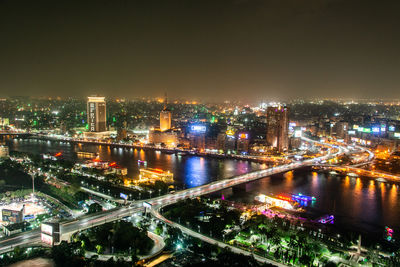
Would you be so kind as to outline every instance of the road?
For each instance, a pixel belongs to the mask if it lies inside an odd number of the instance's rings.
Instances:
[[[85,187],[80,186],[82,187],[80,188],[84,191],[97,196],[117,203],[124,204],[125,201],[121,199],[117,199],[111,196],[95,191]]]
[[[148,231],[147,233],[148,237],[152,239],[154,241],[154,245],[147,255],[141,256],[138,258],[141,260],[145,260],[153,257],[159,254],[164,249],[165,245],[163,238],[160,236]],[[106,261],[113,257],[116,258],[122,258],[126,261],[130,261],[132,260],[132,256],[127,256],[119,257],[115,255],[98,254],[93,252],[86,252],[85,256],[86,258],[90,258],[93,256],[98,255],[98,259],[102,261]]]
[[[287,265],[262,257],[243,249],[236,247],[206,236],[192,230],[181,225],[171,221],[162,216],[159,211],[163,205],[158,205],[160,206],[154,207],[151,211],[153,216],[154,216],[160,220],[166,222],[171,226],[180,229],[184,233],[191,236],[199,239],[210,244],[216,245],[222,248],[229,248],[232,252],[249,256],[253,256],[257,261],[270,264],[281,267],[287,266]]]
[[[310,159],[251,172],[230,178],[220,180],[204,185],[180,191],[173,194],[169,194],[147,200],[145,201],[157,208],[171,204],[187,198],[192,198],[221,190],[227,188],[259,179],[264,177],[289,171],[295,169],[307,166],[311,166],[320,162],[337,156],[345,151],[342,147],[324,143],[304,138],[305,141],[322,145],[327,146],[331,148],[328,153],[318,158]],[[62,224],[60,226],[62,238],[67,239],[72,234],[78,231],[126,217],[143,209],[144,200],[132,202],[129,207],[125,206],[92,215],[87,215]],[[0,240],[0,254],[11,250],[17,246],[25,246],[40,242],[40,230],[34,230]],[[164,218],[166,223],[171,223]]]

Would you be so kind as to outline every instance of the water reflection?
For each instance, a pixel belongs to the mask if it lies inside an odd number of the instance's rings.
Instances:
[[[188,155],[184,156],[173,154],[166,154],[159,151],[136,149],[128,149],[112,148],[106,145],[96,145],[80,144],[71,145],[68,143],[53,141],[49,147],[46,141],[35,139],[7,139],[6,142],[10,147],[10,151],[16,151],[39,154],[46,153],[55,153],[62,151],[65,158],[71,160],[78,160],[76,157],[76,152],[81,151],[98,153],[101,160],[117,162],[121,166],[128,168],[128,177],[137,179],[139,172],[138,160],[147,161],[147,166],[151,168],[159,168],[164,170],[173,172],[175,180],[178,185],[184,185],[188,187],[198,186],[219,179],[226,178],[251,171],[259,168],[259,164],[238,160],[205,158]]]
[[[207,182],[207,178],[206,171],[203,158],[194,157],[190,157],[186,162],[185,171],[185,183],[188,188],[193,187],[195,187],[206,183]]]
[[[294,173],[288,173],[265,178],[256,182],[251,183],[246,193],[238,193],[230,199],[236,198],[241,201],[252,201],[257,194],[279,194],[283,193],[290,194],[296,194],[301,193],[305,195],[314,196],[318,199],[311,205],[310,212],[321,215],[330,214],[334,214],[337,218],[337,224],[342,225],[352,225],[358,228],[370,231],[379,231],[386,225],[396,228],[400,228],[400,213],[396,212],[400,209],[398,185],[386,183],[378,183],[368,179],[360,177],[356,178],[333,176],[324,173],[295,171]]]

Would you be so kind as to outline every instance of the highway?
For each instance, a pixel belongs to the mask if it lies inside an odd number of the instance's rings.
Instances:
[[[210,244],[216,245],[222,248],[229,248],[233,252],[249,256],[253,256],[257,261],[265,263],[272,264],[276,266],[282,267],[287,265],[262,257],[248,251],[225,243],[209,237],[203,235],[190,229],[169,220],[162,216],[159,211],[163,205],[156,206],[158,207],[153,207],[151,211],[152,215],[160,220],[165,222],[171,226],[180,229],[184,233],[191,236],[199,239]]]
[[[337,156],[344,153],[344,148],[312,140],[303,137],[305,141],[331,147],[337,151],[333,152],[331,148],[327,154],[317,158],[300,161],[260,170],[255,171],[234,177],[216,181],[208,184],[180,191],[173,194],[169,194],[146,200],[134,201],[128,206],[119,207],[111,210],[91,215],[86,215],[64,223],[59,224],[62,235],[62,239],[66,240],[74,233],[78,231],[126,217],[143,209],[143,204],[145,201],[149,203],[154,207],[153,212],[156,217],[170,224],[172,223],[160,215],[158,212],[154,213],[162,207],[179,201],[188,198],[192,198],[221,190],[227,188],[259,179],[264,177],[289,171],[295,169],[314,165],[320,162]],[[0,254],[11,250],[17,246],[31,246],[40,242],[40,231],[38,230],[29,231],[0,240]],[[188,231],[190,229],[183,229],[190,234],[196,233]],[[246,251],[236,248],[234,250],[240,250],[243,254]],[[211,242],[215,243],[215,240],[208,240]],[[173,226],[180,227],[174,224]]]

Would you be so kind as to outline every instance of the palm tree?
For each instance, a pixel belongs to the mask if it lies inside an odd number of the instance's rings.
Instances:
[[[296,235],[292,234],[290,237],[289,244],[288,242],[288,246],[291,250],[295,250],[293,249],[297,248],[297,258],[299,254],[298,247],[299,249],[298,244],[299,244],[298,237]]]
[[[270,228],[266,233],[267,240],[273,237],[277,234],[277,232],[276,228]]]
[[[274,237],[273,235],[271,241],[273,245],[278,246],[281,244],[281,240],[280,236],[279,236],[275,234]]]

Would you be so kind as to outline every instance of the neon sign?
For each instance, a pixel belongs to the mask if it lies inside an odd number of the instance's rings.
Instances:
[[[201,133],[205,133],[206,131],[206,126],[202,125],[193,125],[191,126],[191,130],[192,132]]]

